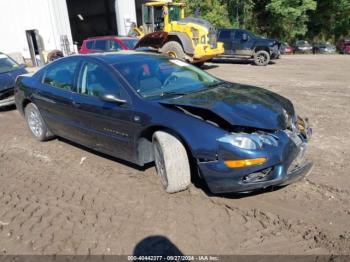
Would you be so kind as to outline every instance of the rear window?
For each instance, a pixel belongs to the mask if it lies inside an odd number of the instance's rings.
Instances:
[[[66,61],[50,67],[47,69],[43,78],[43,83],[51,86],[54,87],[67,90],[73,90],[74,74],[78,64],[78,61],[73,61],[69,60],[71,61]]]

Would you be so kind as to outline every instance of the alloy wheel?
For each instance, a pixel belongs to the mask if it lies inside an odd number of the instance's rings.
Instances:
[[[34,135],[37,137],[39,137],[42,135],[43,131],[43,124],[41,119],[37,111],[31,111],[28,117],[28,123],[29,127]]]

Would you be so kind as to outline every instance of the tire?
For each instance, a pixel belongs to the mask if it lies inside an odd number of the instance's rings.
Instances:
[[[29,103],[25,108],[25,118],[29,129],[36,140],[41,141],[46,141],[54,137],[52,133],[49,129],[42,117],[36,105],[32,103]]]
[[[170,134],[162,131],[158,131],[154,133],[152,141],[153,142],[154,156],[156,167],[157,173],[160,178],[162,186],[167,193],[175,193],[184,190],[188,188],[191,182],[191,171],[188,156],[186,150],[184,146],[177,138]]]
[[[269,64],[270,60],[270,55],[267,51],[261,50],[256,52],[255,51],[254,57],[254,61],[255,65],[260,66],[265,66]]]
[[[175,41],[170,41],[166,43],[165,43],[163,47],[160,49],[161,53],[168,55],[170,57],[176,58],[180,59],[185,60],[185,54],[181,45],[181,44]]]

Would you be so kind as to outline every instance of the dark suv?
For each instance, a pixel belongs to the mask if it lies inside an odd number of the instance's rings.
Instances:
[[[269,63],[271,59],[275,59],[279,58],[280,54],[280,43],[276,40],[267,39],[260,37],[256,36],[248,30],[238,29],[218,29],[218,41],[219,41],[224,43],[225,54],[220,57],[232,57],[254,59],[254,63],[259,66],[265,66]]]

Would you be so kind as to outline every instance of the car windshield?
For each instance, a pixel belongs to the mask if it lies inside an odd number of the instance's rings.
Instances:
[[[13,71],[19,68],[19,65],[14,61],[7,56],[2,54],[0,54],[0,73],[5,73]]]
[[[196,67],[176,59],[170,59],[163,57],[142,57],[142,59],[135,59],[126,62],[114,64],[114,66],[134,89],[144,98],[159,97],[171,95],[183,95],[213,87],[221,83],[222,81],[210,75]]]
[[[138,39],[122,39],[122,41],[128,48],[129,49],[131,50],[134,49],[135,46],[138,41]]]

